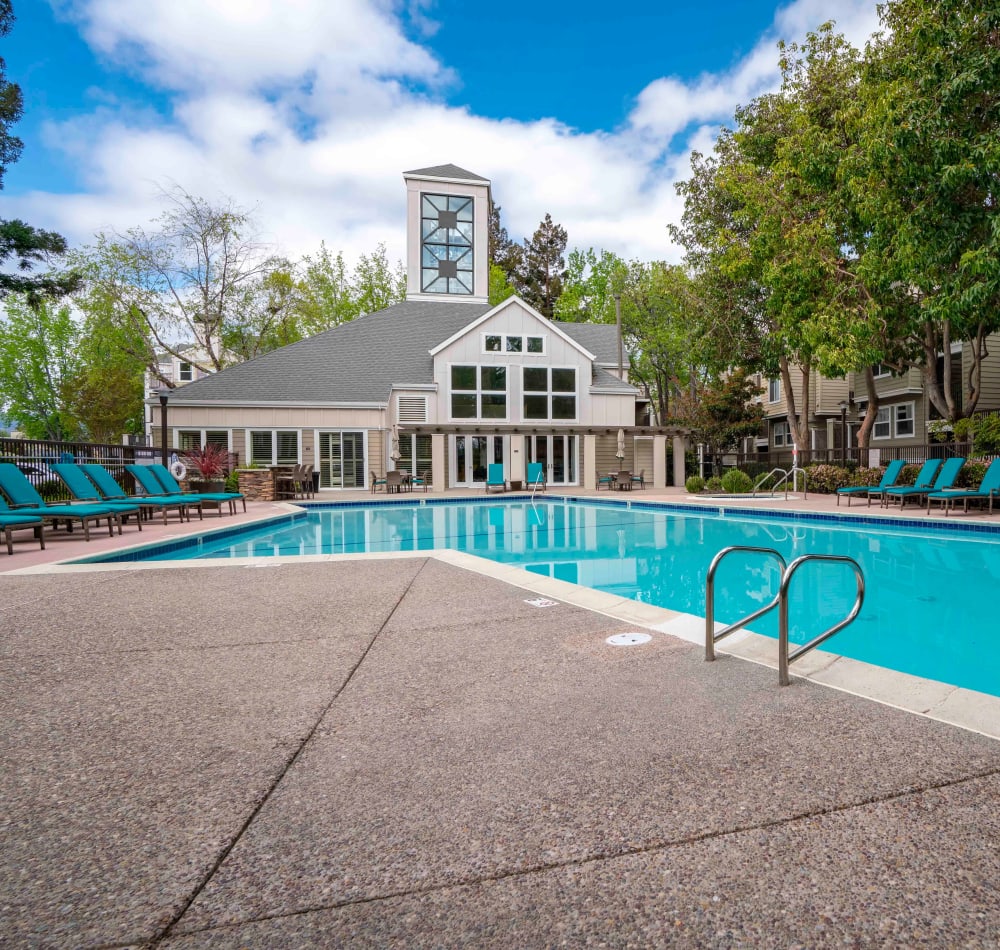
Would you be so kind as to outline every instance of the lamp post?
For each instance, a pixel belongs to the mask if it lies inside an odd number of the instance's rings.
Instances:
[[[839,402],[839,407],[841,414],[841,431],[842,453],[842,462],[846,467],[847,459],[847,430],[846,417],[849,406],[847,401],[843,400]]]
[[[159,390],[158,395],[161,408],[161,447],[162,451],[161,456],[162,463],[166,468],[168,465],[167,424],[167,407],[170,389],[164,388]]]

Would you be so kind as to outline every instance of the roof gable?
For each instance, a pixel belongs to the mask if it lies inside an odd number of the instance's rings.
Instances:
[[[536,310],[528,305],[518,296],[514,295],[492,308],[439,344],[430,351],[430,355],[434,356],[466,335],[473,332],[482,324],[501,314],[508,307],[517,306],[534,318],[544,327],[558,336],[592,363],[596,360],[596,356],[565,332],[555,323],[546,318]]]

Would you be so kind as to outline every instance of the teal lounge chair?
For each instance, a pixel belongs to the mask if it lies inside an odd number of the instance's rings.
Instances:
[[[180,491],[170,492],[165,491],[162,483],[154,474],[152,470],[153,466],[132,464],[124,466],[133,477],[144,494],[143,497],[156,498],[195,505],[201,505],[206,501],[214,502],[218,506],[220,518],[222,514],[221,505],[217,498],[194,493],[184,493]],[[231,513],[235,513],[234,507],[230,504]]]
[[[44,519],[40,516],[15,512],[10,510],[4,501],[0,497],[0,527],[7,547],[8,555],[13,555],[13,532],[19,530],[32,530],[35,537],[40,541],[41,550],[45,550],[44,525]]]
[[[114,536],[114,527],[118,526],[118,534],[122,533],[122,511],[107,505],[49,505],[38,493],[24,474],[13,463],[0,463],[0,489],[8,498],[11,506],[17,514],[36,515],[57,526],[63,520],[71,532],[74,522],[82,526],[86,542],[90,540],[90,524],[99,524],[102,519],[108,519],[109,536]],[[133,508],[134,512],[138,515],[138,508]]]
[[[133,502],[143,508],[152,510],[165,506],[169,508],[182,503],[185,507],[190,521],[190,507],[197,508],[201,519],[202,511],[200,504],[187,498],[179,498],[161,497],[153,498],[146,496],[127,496],[111,473],[103,465],[92,463],[79,465],[97,489],[102,499],[111,502],[127,500]]]
[[[892,460],[886,468],[878,485],[856,486],[845,487],[837,489],[837,506],[839,507],[841,497],[847,497],[847,506],[850,507],[851,498],[855,496],[868,495],[873,491],[877,493],[894,486],[906,464],[905,460]]]
[[[923,464],[918,473],[913,487],[921,486],[927,491],[932,490],[933,481],[940,465],[940,459],[928,459]],[[870,488],[868,495],[868,503],[870,507],[872,499],[878,497],[881,505],[885,505],[885,494],[892,488],[901,486],[890,486],[884,489],[880,488]]]
[[[75,498],[81,501],[112,505],[121,509],[126,513],[136,509],[144,514],[158,511],[162,512],[164,525],[167,523],[169,510],[176,510],[181,521],[190,517],[186,504],[175,500],[149,499],[132,498],[125,495],[108,471],[103,466],[94,464],[85,467],[74,463],[55,463],[50,467],[62,480]],[[102,490],[88,472],[90,468],[101,470],[106,477],[103,482],[108,491]]]
[[[220,518],[222,514],[222,502],[227,503],[231,514],[236,515],[236,501],[241,500],[243,504],[243,511],[246,512],[246,500],[242,493],[234,492],[186,493],[165,465],[159,464],[148,465],[154,476],[161,484],[168,494],[195,496],[205,502],[212,502],[218,506]]]
[[[546,491],[546,482],[543,464],[539,462],[534,462],[527,465],[527,475],[526,480],[528,488]]]
[[[487,480],[485,486],[485,490],[488,494],[491,490],[505,492],[506,490],[506,482],[502,463],[490,463],[488,466]]]
[[[896,498],[900,499],[900,508],[905,507],[907,500],[913,498],[920,502],[927,495],[932,492],[939,492],[951,487],[965,462],[965,458],[949,458],[943,463],[932,485],[921,483],[918,475],[918,481],[914,486],[906,487],[893,487],[886,489],[883,493],[883,507],[887,506],[889,501]]]
[[[957,490],[935,491],[928,493],[927,498],[928,506],[927,510],[930,514],[932,501],[943,501],[946,517],[956,501],[962,500],[964,507],[964,512],[968,514],[968,506],[970,501],[989,501],[989,513],[992,514],[994,498],[1000,497],[1000,457],[991,461],[978,488],[973,490]]]

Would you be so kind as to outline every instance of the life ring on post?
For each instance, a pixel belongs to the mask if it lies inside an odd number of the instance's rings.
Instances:
[[[186,467],[183,462],[178,460],[170,463],[169,470],[172,475],[179,481],[185,478],[187,471]]]

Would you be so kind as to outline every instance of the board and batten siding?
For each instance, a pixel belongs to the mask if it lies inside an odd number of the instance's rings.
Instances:
[[[1000,334],[991,334],[986,340],[987,348],[989,354],[982,363],[981,370],[981,393],[975,410],[993,410],[1000,409]],[[962,362],[962,370],[963,380],[967,380],[972,366],[972,361],[968,351],[968,347],[963,347]]]

